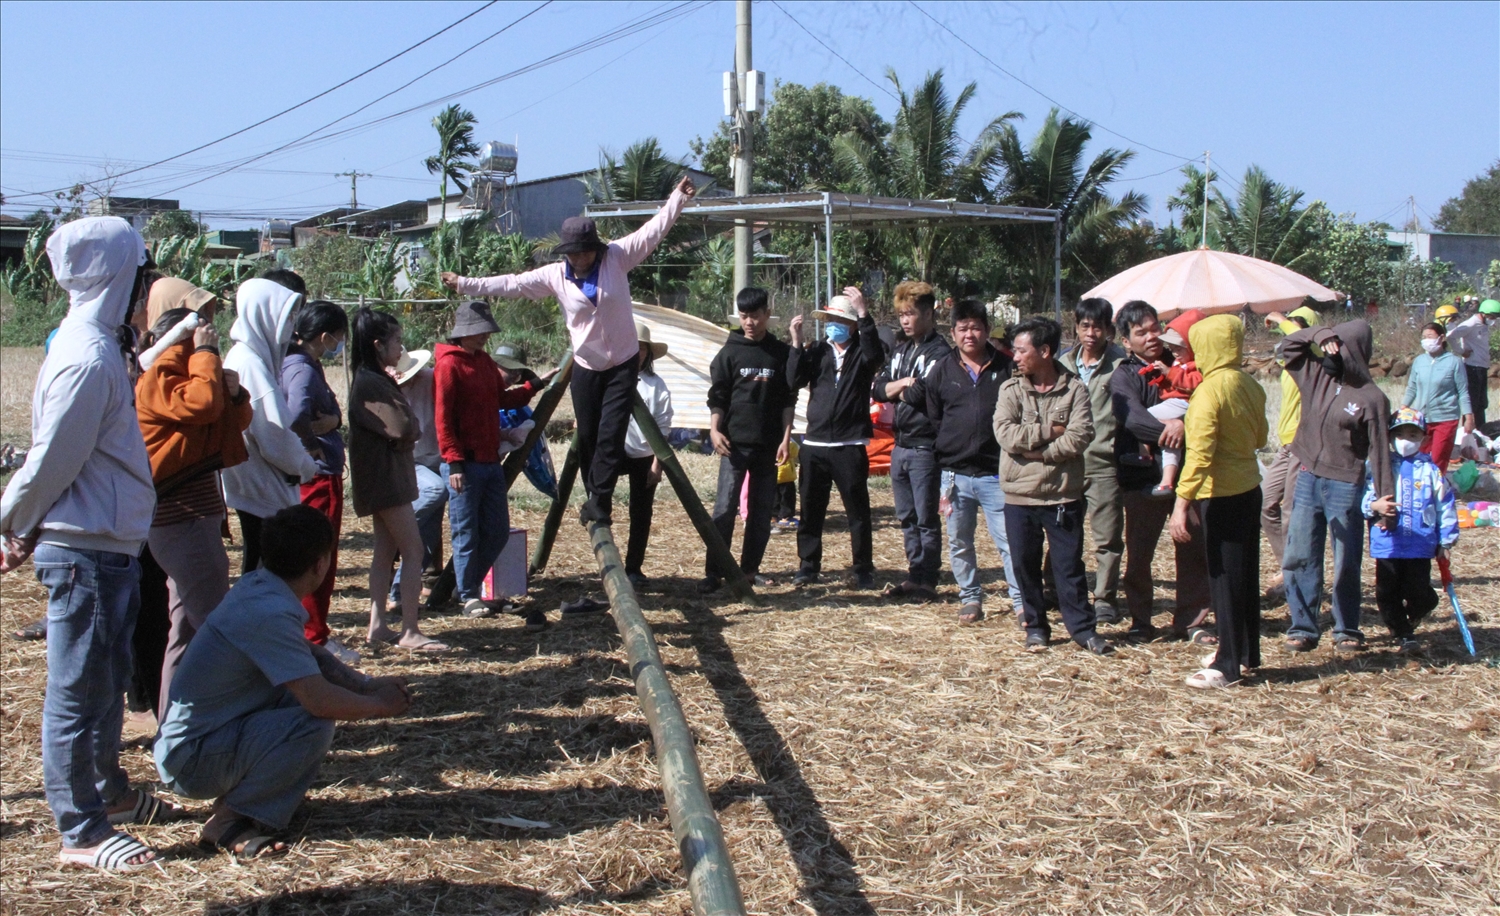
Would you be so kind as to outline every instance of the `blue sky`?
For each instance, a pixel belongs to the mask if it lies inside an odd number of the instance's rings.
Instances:
[[[970,136],[998,112],[1021,110],[1023,135],[1035,129],[1052,103],[963,46],[922,11],[946,24],[1007,71],[1097,124],[1094,144],[1136,148],[1127,186],[1150,195],[1152,217],[1164,223],[1180,160],[1212,149],[1215,168],[1237,179],[1251,162],[1342,212],[1400,223],[1413,196],[1423,221],[1500,154],[1500,3],[1340,4],[868,3],[756,2],[755,65],[773,78],[804,83],[826,81],[871,98],[888,118],[895,107],[882,74],[893,66],[908,86],[940,66],[954,91],[971,80],[979,87],[963,126]],[[30,212],[37,200],[24,196],[179,153],[248,125],[330,87],[480,7],[481,3],[34,3],[0,2],[0,177],[10,214]],[[653,13],[672,10],[678,3],[530,2],[501,2],[396,61],[290,114],[165,167],[120,177],[115,194],[177,197],[220,228],[265,215],[300,215],[348,202],[348,181],[333,174],[353,169],[377,175],[359,182],[361,205],[378,205],[437,193],[420,162],[435,147],[431,105],[332,140],[275,154],[241,170],[179,189],[209,172],[187,171],[270,151],[370,102],[532,10],[531,15],[468,55],[338,125],[352,127],[500,76]],[[711,133],[722,114],[720,73],[733,66],[734,4],[719,0],[597,49],[459,97],[479,119],[479,139],[519,140],[522,180],[593,167],[600,152],[654,134],[670,152],[687,156],[690,139]]]

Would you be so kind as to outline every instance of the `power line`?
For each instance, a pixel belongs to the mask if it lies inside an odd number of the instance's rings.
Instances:
[[[887,87],[877,82],[862,71],[796,18],[776,0],[771,0],[772,4],[784,15],[815,41],[874,87],[899,101],[898,96]]]
[[[333,92],[386,65],[447,32],[498,2],[498,0],[489,0],[481,6],[470,13],[401,51],[322,92],[238,130],[178,154],[128,171],[112,177],[117,178],[167,163],[218,144],[281,117]],[[71,186],[36,193],[45,195],[68,191]]]
[[[1195,161],[1196,157],[1188,157],[1160,149],[1129,137],[1112,129],[1097,121],[1089,118],[1057,100],[1000,65],[973,45],[952,29],[924,9],[914,0],[907,0],[908,3],[966,47],[997,70],[1024,86],[1061,109],[1104,130],[1134,145],[1186,162]]]

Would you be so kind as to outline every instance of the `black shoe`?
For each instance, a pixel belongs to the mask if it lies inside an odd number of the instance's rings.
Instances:
[[[792,583],[794,587],[799,588],[819,582],[819,573],[804,570],[800,570],[793,576]]]
[[[1153,641],[1159,637],[1160,633],[1159,629],[1151,624],[1133,624],[1125,634],[1127,639],[1137,642],[1148,642]]]
[[[638,571],[627,573],[627,578],[633,588],[640,590],[650,586],[651,580]]]
[[[697,582],[697,587],[700,592],[706,594],[710,594],[719,590],[723,584],[723,580],[716,576],[707,576]]]
[[[1093,608],[1096,619],[1096,624],[1104,625],[1117,623],[1121,620],[1121,616],[1117,608],[1107,600],[1099,599],[1094,602]]]
[[[874,575],[868,572],[856,573],[851,579],[852,587],[859,590],[874,590],[876,587],[876,581]]]
[[[1025,642],[1025,649],[1029,652],[1040,652],[1047,651],[1048,647],[1048,638],[1044,635],[1040,633],[1031,633],[1027,635]]]
[[[1115,650],[1111,644],[1103,637],[1096,634],[1087,640],[1084,647],[1093,654],[1103,656],[1113,654]]]
[[[586,527],[596,522],[607,527],[612,526],[612,521],[609,498],[590,497],[581,505],[579,514],[580,522]]]
[[[544,611],[537,607],[533,606],[526,611],[524,615],[524,625],[527,632],[539,632],[548,628],[549,624]]]

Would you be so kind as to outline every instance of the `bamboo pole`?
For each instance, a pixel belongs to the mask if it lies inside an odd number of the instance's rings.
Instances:
[[[715,526],[669,444],[638,393],[633,393],[633,416],[643,435],[655,454],[704,544],[712,564],[737,597],[749,603],[759,605],[764,602],[759,598]]]
[[[533,427],[522,446],[508,455],[503,464],[508,492],[510,488],[523,472],[527,459],[535,445],[544,434],[547,425],[566,391],[573,370],[573,356],[570,350],[559,364],[557,373],[542,393],[532,413]]]
[[[539,574],[546,566],[563,518],[566,512],[572,488],[579,470],[579,454],[578,437],[575,433],[557,481],[557,495],[546,517],[530,562],[529,575],[533,577]]]
[[[609,527],[596,522],[590,524],[590,536],[615,623],[622,636],[640,704],[650,726],[660,776],[675,839],[685,871],[694,912],[699,916],[741,916],[745,913],[742,896],[720,827],[696,755],[693,736],[665,672],[655,638],[623,569],[623,563]]]

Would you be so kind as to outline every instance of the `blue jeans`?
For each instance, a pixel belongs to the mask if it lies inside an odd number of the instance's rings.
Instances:
[[[1316,641],[1320,638],[1319,614],[1324,583],[1324,551],[1329,530],[1334,538],[1332,604],[1335,639],[1346,637],[1363,640],[1360,629],[1361,607],[1361,568],[1365,530],[1361,509],[1362,485],[1320,477],[1303,468],[1296,479],[1294,505],[1287,531],[1283,565],[1291,623],[1286,635]]]
[[[469,461],[464,463],[465,484],[462,494],[448,487],[448,498],[457,594],[460,601],[465,602],[480,598],[482,582],[507,542],[510,528],[505,474],[501,462],[485,463]],[[445,480],[451,475],[450,466],[445,461],[440,469]]]
[[[424,549],[424,554],[421,565],[424,570],[431,568],[442,547],[442,522],[444,511],[449,499],[449,492],[446,479],[437,472],[421,464],[416,464],[416,477],[419,494],[412,504]],[[393,606],[399,607],[400,567],[398,562],[390,593],[390,600]]]
[[[314,717],[288,694],[278,706],[253,712],[191,742],[165,751],[159,771],[165,785],[178,795],[196,799],[222,799],[237,814],[250,817],[274,829],[284,829],[305,796],[331,746],[335,729],[334,721]]]
[[[952,510],[948,520],[950,562],[954,577],[960,589],[960,603],[982,604],[983,590],[980,583],[975,547],[978,513],[983,510],[989,531],[1001,555],[1009,594],[1015,608],[1019,610],[1023,605],[1022,596],[1012,563],[1004,515],[1005,499],[997,476],[973,477],[943,469],[941,473],[941,489],[948,497]]]
[[[941,567],[942,521],[939,511],[941,491],[940,475],[934,452],[929,449],[913,449],[896,446],[891,454],[890,477],[895,513],[902,528],[905,552],[909,567],[908,578],[914,583],[929,587],[937,587]]]
[[[80,550],[44,543],[37,547],[33,556],[37,578],[48,591],[47,624],[47,681],[42,720],[42,757],[45,794],[66,848],[89,848],[114,834],[106,810],[129,790],[128,778],[118,759],[126,689],[132,670],[132,637],[140,605],[140,565],[135,557],[115,552]]]

